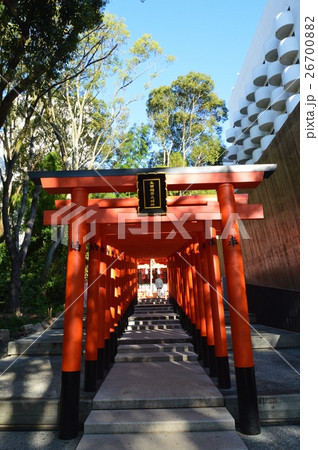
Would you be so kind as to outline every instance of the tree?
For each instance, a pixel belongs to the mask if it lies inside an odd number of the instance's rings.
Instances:
[[[129,49],[128,44],[129,33],[122,19],[110,14],[106,13],[100,27],[92,34],[81,41],[76,57],[64,75],[67,80],[64,84],[49,92],[45,117],[51,128],[48,132],[53,132],[52,140],[53,144],[58,146],[64,168],[74,170],[106,167],[114,160],[113,155],[119,155],[121,147],[127,138],[127,121],[129,113],[129,105],[140,98],[149,87],[149,81],[158,76],[158,69],[164,61],[171,61],[173,57],[164,57],[162,48],[148,33],[136,40]],[[70,76],[74,67],[78,70],[81,64],[84,68],[74,77]],[[94,65],[88,64],[92,58],[96,59]],[[137,81],[138,87],[134,88]]]
[[[2,216],[5,240],[11,262],[11,274],[9,300],[9,310],[20,313],[20,281],[21,271],[31,239],[39,196],[40,187],[33,187],[31,199],[26,171],[36,169],[41,159],[44,146],[35,145],[40,136],[39,127],[43,105],[41,98],[53,87],[66,81],[62,74],[84,35],[88,35],[102,20],[102,7],[107,3],[103,0],[55,0],[45,1],[23,0],[17,1],[3,0],[0,7],[0,139],[4,153],[5,170],[1,172],[2,190]],[[81,71],[80,67],[73,70],[72,76]],[[88,64],[95,63],[94,58]]]
[[[227,117],[227,111],[224,101],[220,99],[214,91],[214,83],[210,76],[200,73],[191,72],[184,76],[180,76],[169,86],[164,86],[154,89],[150,93],[147,104],[147,113],[152,125],[154,136],[161,149],[160,158],[163,165],[170,166],[172,153],[180,153],[182,157],[182,165],[210,165],[216,162],[223,149],[220,140],[221,124]],[[172,159],[179,162],[181,158],[176,156]]]
[[[39,141],[43,144],[43,138],[39,124],[41,120],[41,114],[34,114],[36,106],[36,97],[24,95],[17,99],[6,118],[0,138],[0,145],[3,149],[4,154],[5,170],[1,172],[2,190],[2,217],[5,241],[11,264],[11,270],[9,302],[9,309],[19,314],[21,268],[25,260],[33,229],[41,186],[33,186],[31,198],[29,190],[28,170],[34,170],[39,164],[43,156],[45,146],[39,145]]]
[[[32,89],[45,92],[51,80],[58,80],[62,70],[68,63],[77,48],[80,38],[83,34],[88,33],[102,22],[102,8],[106,4],[105,0],[44,0],[40,1],[30,0],[2,0],[0,7],[0,71],[1,75],[0,84],[0,128],[2,127],[15,99],[22,93]]]
[[[145,35],[134,43],[125,59],[120,56],[127,45],[128,31],[121,21],[108,14],[102,19],[96,12],[94,29],[90,29],[83,25],[83,18],[79,19],[83,32],[70,41],[59,61],[49,55],[61,51],[55,47],[60,32],[56,29],[54,37],[41,52],[35,47],[45,47],[40,37],[45,35],[45,22],[49,27],[61,25],[60,15],[71,9],[67,1],[51,2],[45,11],[55,11],[56,17],[44,17],[41,22],[37,15],[39,11],[26,12],[32,1],[20,1],[16,10],[0,5],[0,16],[6,19],[0,26],[6,35],[1,35],[0,67],[7,77],[1,77],[0,102],[0,116],[3,120],[0,141],[4,152],[5,170],[1,172],[2,190],[2,218],[4,226],[4,236],[11,264],[11,275],[8,305],[10,310],[19,314],[20,306],[21,272],[31,240],[39,196],[39,187],[30,188],[27,176],[28,171],[44,168],[44,158],[54,150],[60,157],[61,169],[79,169],[103,166],[118,150],[128,135],[125,131],[128,104],[135,99],[125,100],[125,91],[152,68],[152,76],[156,75],[157,58],[163,51],[150,35]],[[17,34],[24,21],[30,23],[30,35],[16,67],[9,58],[9,47],[15,45],[10,33],[11,21]],[[107,82],[115,91],[112,101],[106,102],[99,98],[100,90]],[[83,14],[88,14],[91,5],[106,4],[102,1],[84,2],[74,2],[73,12],[79,14],[78,4],[83,3]],[[45,280],[50,262],[56,247],[55,242],[49,252],[44,271]],[[64,31],[66,41],[75,27],[70,19]],[[16,23],[7,17],[23,15]],[[33,74],[35,60],[39,59],[38,68]],[[14,85],[9,81],[11,73],[14,78]],[[59,10],[53,10],[53,3]],[[75,20],[78,32],[80,28]],[[34,36],[33,29],[38,30]]]

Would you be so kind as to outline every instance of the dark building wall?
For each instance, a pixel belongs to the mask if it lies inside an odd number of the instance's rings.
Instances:
[[[243,222],[251,238],[242,241],[246,280],[246,283],[285,289],[299,290],[300,213],[300,140],[299,119],[299,104],[278,133],[258,162],[259,164],[272,163],[277,164],[277,169],[269,179],[265,179],[259,187],[249,191],[249,203],[262,203],[264,208],[264,220]]]
[[[242,241],[244,264],[250,310],[258,315],[257,320],[267,325],[276,326],[297,331],[299,326],[300,242],[300,117],[299,104],[288,118],[258,162],[259,164],[272,163],[277,163],[277,170],[269,179],[265,179],[259,187],[253,190],[249,190],[249,203],[259,203],[264,205],[264,220],[250,221],[243,222],[251,239]]]

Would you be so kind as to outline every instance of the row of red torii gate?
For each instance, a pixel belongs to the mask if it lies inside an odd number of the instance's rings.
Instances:
[[[218,252],[217,237],[221,238],[226,279],[227,299],[229,310],[241,432],[248,434],[259,434],[260,430],[252,348],[239,227],[239,220],[263,219],[263,205],[248,205],[248,194],[236,194],[234,190],[255,188],[275,171],[276,165],[251,165],[247,166],[219,166],[195,168],[130,169],[91,171],[35,172],[29,174],[31,179],[52,194],[70,194],[70,200],[56,200],[56,210],[44,212],[44,225],[69,225],[61,385],[59,435],[63,439],[71,439],[78,435],[79,425],[80,382],[83,336],[84,291],[86,259],[86,244],[89,244],[84,386],[85,391],[96,391],[97,380],[103,378],[111,366],[116,353],[117,339],[124,331],[137,300],[137,263],[139,259],[166,258],[169,296],[179,313],[184,327],[192,334],[195,348],[211,376],[217,376],[219,388],[230,388],[230,379],[223,299]],[[192,191],[216,189],[216,195],[186,195]],[[92,198],[93,194],[116,193],[116,198]],[[123,198],[122,193],[137,193],[137,197]],[[181,195],[166,195],[178,191]]]

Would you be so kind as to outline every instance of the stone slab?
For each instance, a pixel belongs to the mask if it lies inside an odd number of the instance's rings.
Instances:
[[[205,431],[224,431],[235,430],[235,426],[234,419],[224,407],[217,407],[215,408],[188,408],[152,409],[144,410],[140,409],[128,410],[108,410],[92,411],[85,422],[84,427],[84,432],[89,434],[110,433],[149,433],[172,432]]]
[[[153,362],[123,363],[114,365],[93,400],[93,409],[128,409],[143,408],[196,407],[223,406],[224,400],[222,395],[197,361],[163,362],[157,363]]]
[[[76,449],[79,450],[94,450],[99,449],[124,450],[128,449],[135,450],[156,450],[160,449],[187,450],[202,450],[206,449],[221,450],[246,450],[247,448],[241,439],[235,431],[215,431],[213,432],[206,432],[158,433],[160,434],[153,433],[137,434],[139,433],[127,434],[92,435],[84,435]]]

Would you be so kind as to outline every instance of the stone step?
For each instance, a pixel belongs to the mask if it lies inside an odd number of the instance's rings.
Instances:
[[[156,309],[159,311],[166,309],[171,310],[173,310],[173,306],[168,304],[161,304],[160,306],[159,302],[157,305],[136,305],[134,306],[134,310],[138,310],[142,311],[142,310],[146,311],[147,309],[150,310]]]
[[[0,398],[0,422],[2,427],[20,429],[33,428],[31,429],[52,428],[56,429],[58,425],[58,414],[59,404],[58,391],[49,394],[57,398],[48,398],[43,388],[44,398]],[[300,394],[277,394],[271,395],[258,395],[258,403],[260,418],[262,424],[278,424],[299,423],[300,419]],[[80,424],[83,424],[90,413],[92,400],[88,398],[80,398]],[[225,406],[235,420],[239,420],[236,395],[225,397]],[[59,385],[60,373],[59,367],[57,368],[56,385]],[[35,382],[39,390],[39,378]],[[53,385],[48,382],[48,389]],[[23,379],[21,385],[26,384]],[[12,396],[17,396],[15,391]],[[1,390],[4,391],[3,385]],[[30,379],[29,384],[32,384]]]
[[[115,358],[115,362],[121,363],[126,362],[154,362],[171,361],[169,362],[178,361],[196,361],[198,358],[196,353],[183,351],[181,352],[164,352],[134,353],[117,353]]]
[[[221,450],[246,450],[247,448],[241,439],[235,431],[215,431],[211,432],[185,432],[155,433],[111,434],[88,434],[83,436],[76,450],[92,450],[101,449],[122,450],[126,449],[141,450],[157,450],[161,448],[171,449],[194,450],[202,450],[206,449]]]
[[[140,301],[138,301],[136,306],[143,305],[163,305],[161,304],[171,305],[171,303],[169,300],[162,298],[158,298],[154,299],[148,299]]]
[[[176,323],[174,324],[166,323],[168,324],[164,324],[150,325],[152,324],[146,325],[131,325],[127,326],[127,331],[131,331],[134,330],[138,331],[145,330],[162,330],[181,329],[181,327],[180,323]]]
[[[178,320],[179,318],[179,316],[178,315],[173,313],[167,314],[151,313],[147,313],[149,314],[135,314],[129,317],[129,320]]]
[[[193,345],[190,343],[181,343],[177,344],[173,343],[151,344],[123,344],[119,342],[118,353],[146,353],[155,352],[153,353],[162,352],[193,352]]]
[[[143,319],[135,318],[137,319],[132,319],[128,321],[128,326],[141,325],[170,325],[176,324],[180,325],[180,321],[177,319]]]
[[[35,333],[33,334],[8,343],[8,356],[13,355],[62,355],[63,334],[63,330],[55,329],[42,333]]]
[[[139,300],[137,304],[137,305],[144,304],[152,304],[150,305],[157,304],[171,304],[171,302],[167,299],[160,297],[161,298],[143,299]]]
[[[183,336],[177,337],[156,337],[154,336],[153,338],[150,336],[143,340],[140,336],[136,335],[136,337],[129,337],[125,336],[121,338],[120,337],[120,342],[125,345],[126,344],[134,344],[138,345],[142,342],[147,342],[147,344],[153,344],[157,345],[166,344],[187,343],[191,343],[192,341],[190,337],[189,336],[181,337]],[[148,330],[146,331],[150,331],[152,330]],[[154,330],[152,331],[156,331],[158,330]],[[166,331],[170,331],[172,330],[168,330]]]
[[[252,345],[254,349],[268,349],[299,348],[300,344],[300,337],[299,333],[291,332],[259,325],[251,328]],[[142,336],[132,330],[127,331],[120,341],[120,342],[125,343],[137,344],[144,343],[155,343],[159,344],[165,342],[169,343],[176,342],[188,342],[192,341],[192,337],[182,330],[178,329],[172,330],[153,330],[157,332],[154,335],[149,329],[149,334],[142,335]],[[228,350],[232,350],[231,332],[230,327],[227,327]]]
[[[218,407],[214,408],[189,408],[151,409],[144,410],[140,409],[126,410],[93,410],[85,422],[84,427],[84,433],[92,434],[111,433],[150,433],[208,431],[235,431],[235,426],[234,419],[224,407]]]
[[[172,362],[133,362],[114,364],[93,400],[93,409],[103,410],[107,409],[149,409],[182,408],[200,408],[224,406],[224,398],[215,385],[197,361],[179,361],[178,363]]]
[[[59,329],[52,330],[33,334],[8,343],[8,355],[62,355],[63,330]],[[167,326],[153,325],[143,326],[130,326],[120,340],[121,343],[138,344],[143,343],[154,344],[191,342],[192,338],[181,329],[179,324],[173,327]],[[254,349],[269,349],[300,348],[300,334],[296,333],[258,325],[251,329],[252,341],[252,345]],[[228,344],[228,349],[232,351],[232,346],[230,328],[227,326]],[[141,336],[138,332],[143,330],[146,333]]]
[[[147,306],[143,307],[138,307],[140,308],[135,307],[134,310],[134,314],[151,314],[156,313],[165,314],[174,313],[174,311],[172,307],[160,307],[162,308],[156,307],[150,307]]]

